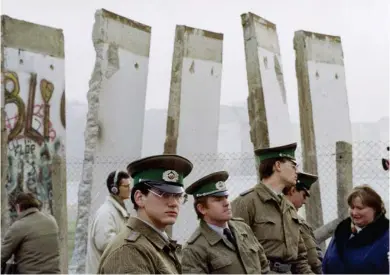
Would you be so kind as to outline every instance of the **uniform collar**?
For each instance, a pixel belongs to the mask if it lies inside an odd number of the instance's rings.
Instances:
[[[275,190],[273,189],[269,186],[263,183],[262,183],[265,187],[275,195],[278,196],[282,194],[282,192],[279,192],[279,193]]]
[[[210,228],[216,232],[221,236],[224,236],[223,230],[226,228],[230,228],[228,226],[224,227],[220,227],[212,224],[207,223],[207,224]]]
[[[222,230],[222,234],[220,234],[211,228],[209,224],[207,224],[204,220],[200,220],[200,229],[201,233],[209,243],[210,245],[214,245],[220,241],[221,239],[225,241],[226,240],[222,237],[223,235],[223,229],[225,229],[220,227],[218,228]],[[241,241],[246,235],[247,237],[247,233],[239,230],[230,220],[228,223],[228,228],[234,233],[236,238],[240,238]],[[230,242],[226,243],[229,246],[231,246]]]
[[[277,196],[276,192],[275,192],[270,188],[261,182],[257,184],[256,183],[255,189],[257,193],[262,200],[263,201],[274,200],[279,203],[280,201],[280,197]]]
[[[222,235],[219,234],[210,227],[205,221],[201,219],[200,222],[200,226],[201,232],[202,234],[209,243],[210,245],[214,245],[222,239]]]
[[[134,217],[130,217],[127,226],[132,230],[145,237],[150,243],[161,251],[168,255],[175,263],[176,267],[180,270],[180,262],[176,253],[179,253],[181,246],[176,243],[176,241],[170,240],[168,241],[164,239],[162,235],[153,228],[150,224],[139,218]]]
[[[147,238],[147,239],[161,250],[163,250],[165,246],[167,246],[168,243],[166,239],[154,228],[148,223],[141,219],[137,217],[130,217],[127,225],[129,228],[135,231],[140,233]]]
[[[17,220],[19,220],[27,216],[36,212],[39,212],[38,208],[32,207],[20,212],[20,214],[18,216]]]
[[[160,230],[152,224],[138,217],[134,217],[140,220],[148,225],[152,228],[159,234],[167,241],[170,241],[170,239],[166,232],[162,230]]]

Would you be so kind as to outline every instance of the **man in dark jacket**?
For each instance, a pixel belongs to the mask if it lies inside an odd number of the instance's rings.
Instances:
[[[32,193],[25,193],[21,192],[17,197],[15,201],[18,217],[16,221],[11,225],[4,238],[1,248],[1,262],[2,270],[13,254],[17,268],[19,274],[35,274],[39,273],[54,274],[60,274],[59,241],[57,224],[54,217],[39,211],[40,203]]]

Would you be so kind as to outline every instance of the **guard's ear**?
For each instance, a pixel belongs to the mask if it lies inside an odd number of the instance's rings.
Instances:
[[[195,207],[196,207],[199,212],[203,215],[205,215],[207,208],[207,206],[202,203],[197,203]],[[206,203],[207,205],[207,202]]]
[[[292,194],[296,192],[299,192],[296,187],[297,186],[292,186],[290,190],[290,194],[291,192]]]
[[[274,171],[279,171],[277,172],[281,171],[281,167],[282,161],[279,161],[279,160],[275,162],[274,167]]]
[[[134,194],[134,200],[136,204],[137,204],[139,208],[143,208],[145,205],[145,200],[146,200],[145,196],[140,190],[136,190]]]
[[[288,188],[287,193],[287,195],[291,195],[289,196],[296,194],[294,193],[299,192],[296,188],[295,186],[290,186],[292,187]]]

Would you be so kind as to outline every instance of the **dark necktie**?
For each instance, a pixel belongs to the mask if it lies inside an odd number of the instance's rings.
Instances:
[[[236,242],[234,237],[232,233],[229,228],[225,228],[223,231],[223,233],[226,237],[228,240],[229,241],[234,245],[236,245]]]

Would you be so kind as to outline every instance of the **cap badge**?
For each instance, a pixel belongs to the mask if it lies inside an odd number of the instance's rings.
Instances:
[[[179,174],[176,171],[172,170],[168,170],[164,172],[162,177],[164,181],[169,182],[178,182],[179,178]]]
[[[221,181],[220,181],[216,183],[215,186],[217,190],[221,190],[226,189],[225,182]]]

